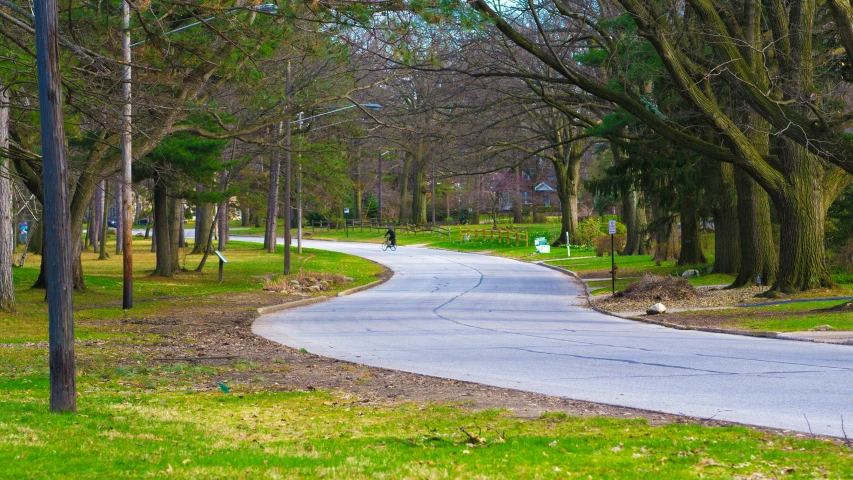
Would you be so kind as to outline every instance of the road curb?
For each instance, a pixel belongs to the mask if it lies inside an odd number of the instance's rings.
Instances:
[[[319,297],[313,297],[286,303],[257,308],[258,315],[263,315],[301,306],[322,302],[332,297],[329,296],[321,296]]]
[[[570,276],[577,280],[584,286],[584,290],[588,307],[599,313],[620,319],[633,321],[665,327],[680,330],[687,330],[762,338],[766,338],[802,342],[820,343],[836,345],[853,346],[853,340],[847,340],[843,342],[822,342],[812,338],[798,337],[779,332],[767,331],[755,331],[717,328],[703,327],[695,327],[671,323],[661,320],[655,320],[647,318],[642,318],[634,316],[623,316],[616,313],[607,311],[597,307],[591,301],[587,284],[580,279],[575,273],[567,269],[542,262],[534,262],[534,263]]]

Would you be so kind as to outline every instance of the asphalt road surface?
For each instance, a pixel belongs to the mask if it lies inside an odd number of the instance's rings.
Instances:
[[[264,315],[255,322],[253,331],[269,339],[316,354],[386,368],[623,406],[843,437],[842,416],[853,436],[853,347],[677,330],[614,318],[582,307],[582,287],[564,274],[540,266],[489,256],[403,246],[395,252],[383,252],[378,244],[306,241],[304,246],[358,255],[382,263],[396,272],[391,280],[367,291],[309,306]]]

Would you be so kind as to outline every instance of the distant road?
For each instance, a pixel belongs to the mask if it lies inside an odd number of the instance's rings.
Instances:
[[[563,274],[535,265],[496,257],[404,246],[393,252],[382,252],[377,244],[305,241],[305,246],[357,255],[385,264],[396,272],[391,280],[375,288],[322,303],[263,316],[255,322],[254,332],[275,341],[317,354],[374,366],[610,404],[808,432],[807,418],[814,433],[842,436],[841,419],[844,414],[848,432],[853,435],[853,347],[676,330],[619,319],[582,308],[582,287]],[[235,240],[263,241],[259,238],[231,237]]]

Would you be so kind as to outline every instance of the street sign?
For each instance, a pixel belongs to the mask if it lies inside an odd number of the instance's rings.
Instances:
[[[344,214],[348,214],[350,213],[350,209],[348,208],[344,208]]]
[[[609,229],[608,233],[612,235],[616,234],[616,221],[614,220],[610,220],[608,225]]]

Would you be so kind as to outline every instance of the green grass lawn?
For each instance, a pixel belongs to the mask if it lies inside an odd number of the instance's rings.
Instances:
[[[259,244],[230,242],[224,254],[230,262],[225,265],[223,283],[217,283],[218,259],[213,255],[209,256],[202,273],[180,273],[170,278],[152,277],[156,259],[150,251],[150,241],[134,239],[134,316],[161,308],[155,300],[178,297],[183,298],[204,297],[227,292],[260,290],[265,279],[283,272],[283,251],[280,246],[276,254],[266,253]],[[84,320],[121,317],[128,314],[121,309],[122,289],[121,254],[116,255],[114,243],[109,243],[110,259],[100,260],[91,250],[82,252],[82,263],[87,292],[74,295],[75,317]],[[0,314],[0,342],[31,342],[47,336],[47,306],[44,301],[44,291],[29,288],[39,275],[40,256],[29,254],[25,268],[13,270],[16,288],[17,312],[13,314]],[[296,272],[300,269],[333,273],[341,273],[353,278],[355,282],[338,286],[338,290],[371,282],[382,269],[375,264],[357,257],[328,251],[304,249],[302,255],[292,252],[292,271]],[[194,269],[200,263],[201,255],[186,255],[189,249],[181,251],[180,262],[188,269]],[[86,339],[91,333],[84,327],[77,330],[77,338]]]
[[[804,331],[822,325],[830,325],[838,330],[853,330],[853,315],[845,312],[828,312],[816,311],[843,304],[847,301],[832,300],[828,301],[802,302],[768,306],[737,308],[705,311],[682,312],[678,315],[688,316],[718,317],[727,319],[727,323],[733,327],[749,329],[784,332],[789,331]]]
[[[520,420],[502,411],[471,412],[456,406],[406,403],[389,406],[365,406],[352,396],[338,393],[194,393],[172,392],[109,392],[106,384],[85,386],[99,389],[82,395],[79,415],[53,415],[46,412],[46,403],[29,398],[45,393],[42,376],[23,376],[0,387],[5,393],[0,421],[0,458],[6,478],[98,478],[167,476],[179,478],[604,478],[812,478],[849,478],[853,473],[853,459],[847,448],[831,443],[762,434],[743,428],[713,428],[676,424],[654,428],[643,421],[606,418],[579,419],[550,413],[534,420]]]

